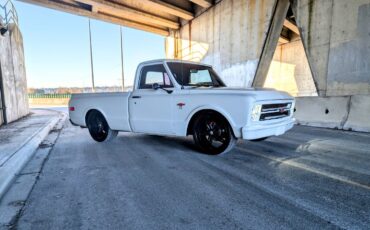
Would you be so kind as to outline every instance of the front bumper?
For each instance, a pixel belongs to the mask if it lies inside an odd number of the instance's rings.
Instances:
[[[250,140],[251,140],[272,136],[276,136],[281,135],[283,134],[294,126],[295,120],[294,118],[290,118],[290,119],[276,123],[272,124],[271,123],[267,124],[258,124],[250,126],[246,126],[242,128],[242,135],[243,139]]]

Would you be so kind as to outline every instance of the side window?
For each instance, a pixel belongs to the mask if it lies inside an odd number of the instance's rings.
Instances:
[[[164,88],[169,88],[173,87],[173,86],[167,73],[163,65],[160,64],[156,65],[144,66],[141,72],[140,80],[139,89],[151,89],[153,84],[157,83],[163,87]]]

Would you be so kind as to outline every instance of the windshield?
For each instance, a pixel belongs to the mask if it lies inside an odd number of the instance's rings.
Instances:
[[[225,85],[212,68],[208,66],[199,65],[195,64],[182,63],[172,62],[167,63],[167,64],[171,71],[174,77],[179,84],[183,86],[204,87],[225,87]]]

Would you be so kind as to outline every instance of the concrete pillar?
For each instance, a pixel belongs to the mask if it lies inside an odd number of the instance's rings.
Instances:
[[[9,25],[9,31],[2,36],[0,34],[0,51],[1,75],[2,79],[1,80],[3,88],[3,97],[5,104],[2,106],[6,108],[6,118],[7,122],[12,122],[28,114],[29,110],[27,92],[27,84],[25,67],[24,60],[23,41],[21,33],[16,25]]]
[[[277,2],[275,8],[269,28],[267,36],[264,43],[255,77],[254,76],[253,86],[258,87],[263,87],[266,79],[270,64],[273,58],[274,54],[283,26],[286,15],[290,5],[289,0],[281,0]]]
[[[370,94],[370,0],[359,0],[355,1],[339,0],[328,0],[324,1],[314,0],[291,0],[293,11],[296,17],[296,21],[301,33],[302,40],[305,48],[315,84],[317,88],[319,96],[337,96],[363,94]]]

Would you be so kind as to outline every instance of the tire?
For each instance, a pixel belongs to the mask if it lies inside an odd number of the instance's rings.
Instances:
[[[211,155],[216,155],[225,154],[231,150],[235,145],[238,139],[234,137],[232,130],[228,122],[225,118],[218,114],[210,112],[206,112],[198,116],[195,120],[193,124],[193,137],[195,144],[201,152]]]
[[[111,130],[105,118],[104,117],[100,112],[96,111],[92,111],[88,114],[87,121],[87,126],[90,134],[93,139],[98,142],[106,142],[110,141],[115,138],[118,134],[118,131]]]
[[[268,137],[263,137],[265,138],[260,138],[252,140],[249,140],[253,142],[258,142],[266,140]]]

